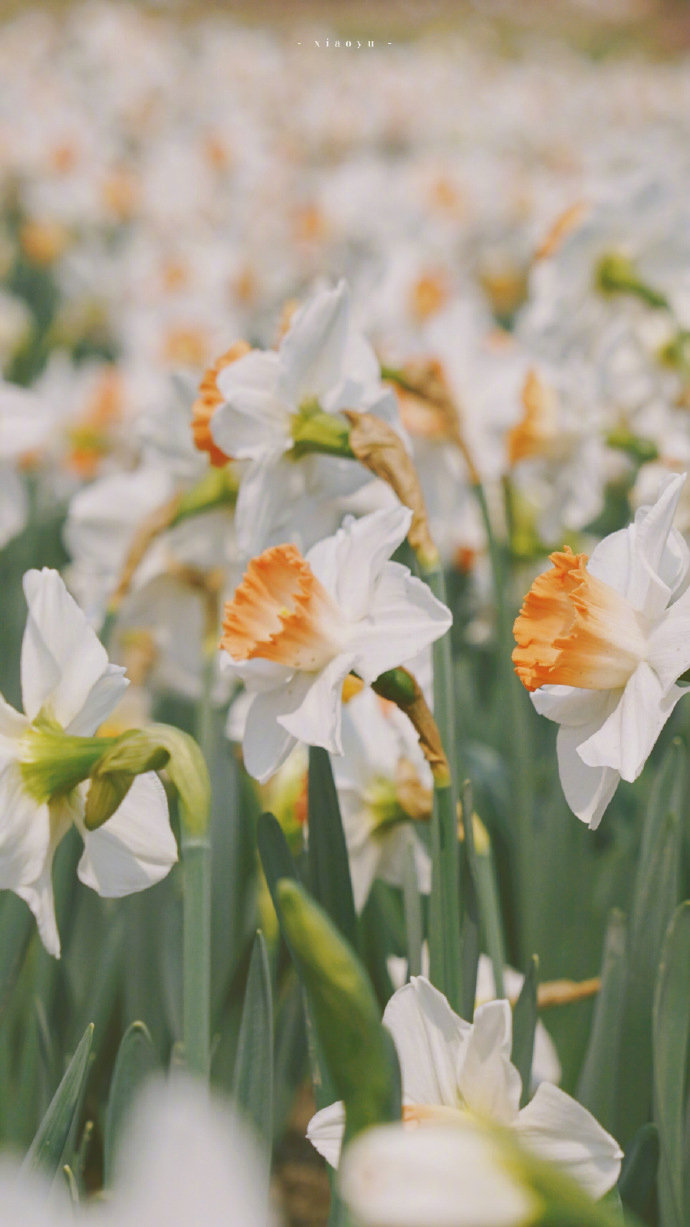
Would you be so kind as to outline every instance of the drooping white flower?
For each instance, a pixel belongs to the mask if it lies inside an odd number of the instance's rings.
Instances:
[[[690,550],[672,524],[685,476],[673,475],[665,481],[654,505],[638,509],[633,524],[603,539],[588,558],[568,551],[551,555],[553,569],[539,576],[530,589],[514,628],[518,645],[512,656],[518,675],[531,692],[535,709],[560,725],[557,747],[560,778],[569,807],[583,821],[596,828],[621,778],[631,782],[639,775],[663,727],[686,689],[677,683],[690,664]]]
[[[429,1124],[423,1129],[413,1131],[396,1124],[375,1127],[357,1136],[345,1152],[339,1173],[339,1192],[363,1227],[491,1227],[525,1227],[539,1216],[540,1200],[520,1176],[515,1164],[510,1164],[495,1138],[477,1122],[467,1117],[454,1122],[454,1127]]]
[[[237,535],[241,550],[249,557],[277,541],[294,539],[305,548],[316,540],[316,525],[322,534],[324,523],[335,527],[339,512],[336,500],[359,489],[371,476],[351,460],[317,454],[295,457],[295,423],[317,410],[330,416],[349,408],[372,413],[395,425],[397,421],[395,398],[380,382],[379,365],[372,348],[351,325],[347,287],[343,281],[336,288],[319,293],[298,310],[277,352],[253,350],[225,367],[217,375],[217,387],[225,401],[215,411],[209,425],[215,443],[225,455],[249,462],[241,483],[236,510]]]
[[[365,682],[373,682],[381,673],[400,664],[441,636],[449,627],[452,615],[406,567],[388,560],[408,531],[412,513],[400,506],[349,521],[333,536],[318,542],[304,558],[293,545],[276,546],[253,559],[225,614],[222,647],[228,655],[227,666],[255,696],[247,715],[243,747],[246,769],[262,783],[284,762],[297,740],[341,754],[342,682],[354,670]]]
[[[96,830],[88,831],[84,824],[85,784],[55,790],[50,783],[57,762],[61,773],[70,753],[78,760],[83,753],[81,739],[89,739],[117,704],[128,684],[123,668],[110,664],[105,650],[55,570],[29,571],[23,581],[29,611],[21,651],[21,681],[24,715],[0,698],[0,888],[13,890],[28,903],[36,917],[44,945],[56,958],[61,951],[54,910],[51,870],[54,850],[74,822],[85,844],[78,868],[79,879],[104,897],[117,897],[141,890],[164,878],[177,858],[177,847],[169,825],[165,792],[154,772],[139,775],[113,816]]]
[[[536,1023],[531,1078],[531,1089],[535,1091],[540,1082],[547,1081],[558,1084],[561,1078],[561,1066],[553,1040],[544,1024],[538,1019]],[[476,1007],[498,998],[492,960],[483,952],[479,957],[477,972],[475,1003]],[[524,974],[505,964],[503,968],[503,981],[504,991],[512,1002],[516,1002],[524,983]],[[387,958],[387,969],[394,988],[401,988],[407,980],[407,959],[394,955]],[[429,963],[428,943],[424,942],[422,949],[421,971],[428,979]]]
[[[519,1109],[522,1087],[519,1072],[511,1063],[512,1015],[508,1000],[494,1001],[476,1009],[473,1025],[456,1016],[444,996],[423,977],[415,977],[390,999],[382,1019],[393,1035],[401,1065],[404,1120],[418,1125],[456,1123],[469,1113],[515,1131],[519,1142],[541,1157],[553,1161],[595,1197],[600,1197],[616,1182],[623,1154],[615,1141],[580,1104],[551,1083],[542,1082],[526,1107]],[[335,1104],[318,1112],[309,1123],[308,1136],[318,1151],[332,1164],[337,1165],[344,1127],[343,1104]]]

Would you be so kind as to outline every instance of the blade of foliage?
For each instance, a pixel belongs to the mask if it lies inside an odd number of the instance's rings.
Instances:
[[[614,1127],[619,1061],[618,1057],[626,976],[626,919],[620,911],[614,910],[610,917],[605,938],[600,988],[595,1007],[589,1042],[577,1089],[577,1098],[608,1130]]]
[[[311,888],[313,896],[322,906],[349,942],[357,947],[357,923],[344,830],[329,755],[323,748],[311,746],[309,752],[308,793],[308,811],[309,833],[308,852]]]
[[[280,919],[307,992],[314,1024],[337,1095],[344,1101],[346,1114],[346,1140],[372,1124],[401,1119],[400,1074],[392,1037],[381,1024],[378,1004],[369,979],[354,951],[322,909],[294,881],[282,880],[277,887]]]
[[[237,1050],[233,1082],[233,1097],[265,1143],[270,1154],[273,1129],[273,1058],[274,1042],[273,997],[270,968],[265,939],[262,932],[257,931],[251,957]]]
[[[685,902],[677,909],[670,924],[662,950],[654,1003],[653,1037],[654,1041],[654,1112],[659,1131],[661,1155],[660,1190],[664,1227],[683,1227],[687,1205],[684,1177],[685,1131],[688,1055],[688,1043],[690,1035],[690,996],[688,992],[688,969],[690,965],[690,902]]]
[[[537,955],[532,955],[521,991],[513,1008],[513,1034],[511,1060],[518,1070],[522,1080],[521,1106],[525,1105],[530,1098],[531,1078],[535,1033],[537,1021],[537,993],[539,961]]]
[[[636,1134],[626,1152],[618,1184],[619,1193],[624,1207],[633,1213],[643,1222],[652,1226],[654,1220],[655,1198],[655,1189],[659,1159],[659,1135],[657,1127],[653,1122],[647,1122]]]
[[[150,1034],[144,1023],[135,1020],[127,1029],[120,1044],[112,1076],[104,1132],[104,1185],[111,1185],[114,1155],[121,1127],[129,1112],[133,1101],[141,1085],[158,1068],[158,1060]]]
[[[93,1038],[93,1026],[89,1024],[56,1091],[25,1158],[24,1165],[29,1170],[42,1169],[51,1175],[55,1174],[64,1161],[78,1120],[84,1093]]]
[[[12,893],[7,893],[0,906],[0,1019],[3,1014],[11,997],[14,986],[22,968],[35,923],[32,914],[25,903]]]
[[[679,900],[679,877],[682,834],[679,820],[674,812],[669,811],[659,825],[657,838],[646,863],[640,861],[633,910],[630,920],[625,1009],[622,1018],[617,1116],[615,1134],[624,1147],[637,1129],[649,1118],[651,1106],[652,1068],[652,1009],[655,985],[664,935],[674,909]]]

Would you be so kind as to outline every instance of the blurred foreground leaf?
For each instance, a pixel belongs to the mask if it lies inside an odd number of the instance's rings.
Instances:
[[[357,956],[323,911],[294,881],[282,880],[277,887],[281,921],[306,989],[317,1034],[337,1095],[345,1102],[347,1141],[369,1125],[401,1119],[401,1096],[399,1067],[392,1038],[381,1022],[378,1005],[371,983]]]
[[[120,1129],[130,1110],[137,1093],[143,1083],[158,1066],[157,1056],[149,1031],[143,1022],[135,1021],[127,1029],[120,1044],[111,1082],[105,1126],[104,1145],[104,1183],[107,1188],[112,1182],[113,1162]]]

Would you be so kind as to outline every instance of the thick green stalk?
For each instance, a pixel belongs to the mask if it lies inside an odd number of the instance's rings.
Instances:
[[[183,987],[183,1029],[185,1061],[189,1071],[207,1079],[210,1071],[211,998],[211,844],[208,820],[193,830],[181,806],[181,841],[184,876]],[[201,693],[196,714],[196,732],[202,752],[208,765],[212,745],[213,721],[211,694],[213,679],[213,656],[210,639],[205,656]]]
[[[458,831],[457,824],[457,796],[454,772],[456,754],[455,715],[450,638],[448,632],[433,645],[434,683],[434,716],[450,766],[449,778],[435,780],[432,816],[432,883],[431,887],[429,940],[431,981],[446,995],[455,1010],[460,1007],[461,967]],[[422,569],[422,575],[436,597],[445,603],[446,598],[444,574],[440,564],[427,570]]]
[[[189,836],[182,832],[182,856],[184,872],[183,992],[183,1029],[185,1062],[190,1072],[208,1079],[210,1064],[210,1005],[211,881],[211,846],[208,834]]]
[[[515,825],[518,888],[526,905],[519,914],[528,918],[530,908],[529,901],[526,897],[529,887],[529,872],[534,853],[532,835],[533,809],[533,791],[530,765],[532,758],[529,715],[522,687],[512,667],[513,634],[511,614],[507,598],[508,579],[501,547],[495,536],[484,489],[480,483],[474,483],[473,489],[481,514],[487,538],[496,609],[498,652],[498,674],[501,702],[507,709],[507,719],[501,723],[507,735],[505,749],[509,761],[515,805]]]

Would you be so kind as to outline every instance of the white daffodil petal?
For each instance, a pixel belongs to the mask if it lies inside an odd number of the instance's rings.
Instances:
[[[286,729],[278,719],[293,710],[307,692],[311,682],[311,676],[297,673],[279,689],[267,691],[257,694],[247,714],[243,746],[244,763],[248,772],[261,783],[265,782],[285,761],[296,743],[296,737]]]
[[[410,982],[397,991],[387,1004],[382,1020],[392,1033],[399,1056],[403,1078],[403,1093],[406,1099],[419,1104],[458,1107],[457,1072],[472,1029],[470,1025],[454,1013],[445,997],[423,977],[413,977]]]
[[[18,886],[30,884],[40,876],[49,853],[50,837],[50,824],[47,804],[39,804],[26,792],[20,766],[17,761],[8,761],[0,773],[0,888],[16,890]]]
[[[0,694],[0,741],[6,738],[13,742],[24,734],[30,725],[30,721],[24,714],[19,712],[13,707]]]
[[[242,388],[232,391],[232,400],[218,407],[211,420],[210,428],[215,443],[227,455],[239,460],[246,459],[257,460],[263,458],[267,452],[280,454],[291,446],[288,415],[284,406],[279,400],[253,388]]]
[[[356,671],[368,682],[373,681],[381,672],[397,666],[439,638],[452,624],[452,615],[445,605],[434,597],[427,585],[412,576],[404,566],[392,562],[387,565],[376,587],[370,617],[359,629],[357,641]]]
[[[127,795],[111,818],[95,831],[89,831],[80,823],[80,832],[84,840],[84,850],[77,870],[80,880],[103,897],[119,897],[145,889],[164,879],[178,858],[177,846],[170,827],[167,801],[164,789],[155,773],[151,772],[136,777]]]
[[[594,1198],[600,1198],[617,1182],[623,1154],[615,1139],[608,1134],[584,1107],[551,1083],[542,1082],[531,1102],[521,1110],[515,1126],[519,1139],[536,1154],[554,1163],[575,1180]]]
[[[230,1222],[242,1227],[267,1227],[271,1221],[264,1189],[263,1163],[256,1141],[230,1105],[209,1095],[208,1088],[177,1071],[167,1082],[160,1077],[146,1085],[124,1127],[119,1132],[113,1186],[106,1201],[94,1211],[94,1223],[109,1227],[226,1227]]]
[[[587,766],[613,768],[624,780],[633,781],[638,777],[664,725],[685,691],[678,686],[665,693],[657,675],[647,663],[642,662],[633,673],[622,693],[619,702],[603,724],[585,740],[581,741],[578,750],[579,757]]]
[[[0,549],[22,531],[26,523],[28,511],[28,502],[26,490],[23,480],[9,464],[0,464]]]
[[[604,812],[614,794],[620,779],[619,772],[607,766],[591,767],[584,764],[579,754],[579,748],[593,731],[591,725],[572,727],[564,724],[559,730],[557,738],[557,752],[559,775],[565,798],[572,812],[582,821],[588,823],[591,829],[598,827]]]
[[[603,721],[610,710],[610,700],[608,692],[562,685],[545,685],[529,694],[536,712],[553,721],[575,727]]]
[[[20,886],[15,888],[15,893],[27,903],[36,920],[40,938],[47,952],[56,958],[61,958],[61,947],[55,914],[54,898],[51,873],[52,866],[30,886]]]
[[[339,1163],[343,1136],[345,1127],[345,1110],[343,1102],[336,1102],[318,1111],[310,1120],[307,1129],[307,1137],[318,1153],[323,1156],[332,1167],[337,1168]]]
[[[307,398],[320,398],[340,377],[348,329],[349,298],[345,282],[341,281],[337,287],[319,294],[306,303],[296,312],[289,329],[280,346],[280,391],[287,401],[298,406]]]
[[[663,488],[655,504],[639,509],[633,524],[607,537],[596,546],[588,562],[588,570],[625,596],[634,608],[654,618],[665,608],[671,594],[667,577],[671,578],[677,567],[664,561],[668,548],[668,539],[684,478],[672,476]]]
[[[292,465],[281,454],[271,451],[248,467],[241,484],[235,510],[235,527],[239,552],[242,556],[249,557],[258,553],[280,534],[278,530],[285,513],[285,504],[293,479]]]
[[[512,1013],[508,1000],[498,1000],[479,1006],[475,1013],[472,1031],[464,1050],[461,1067],[458,1072],[458,1087],[469,1109],[503,1125],[512,1124],[518,1112],[522,1086],[520,1074],[510,1061],[512,1037]]]
[[[532,1221],[538,1209],[537,1200],[502,1159],[500,1150],[487,1133],[468,1121],[453,1128],[426,1125],[413,1131],[399,1125],[380,1126],[367,1131],[354,1140],[343,1156],[339,1181],[340,1193],[363,1227],[487,1227],[517,1227]]]
[[[647,660],[659,680],[662,690],[668,690],[690,666],[690,588],[668,609],[665,616],[649,634]]]
[[[335,535],[320,542],[309,551],[306,557],[314,573],[351,620],[356,621],[369,613],[377,582],[387,561],[406,536],[411,520],[411,512],[399,504],[391,508],[374,512],[358,520],[348,519]]]
[[[336,754],[342,753],[341,736],[342,706],[342,683],[354,664],[354,655],[338,655],[319,673],[314,675],[299,706],[278,718],[279,723],[294,737],[310,745],[320,746]]]
[[[21,654],[21,676],[23,703],[27,714],[32,720],[46,703],[53,716],[66,731],[80,735],[92,734],[103,719],[113,708],[128,685],[124,669],[109,663],[107,653],[79,607],[67,591],[57,571],[45,569],[28,571],[24,577],[24,590],[29,608]]]

